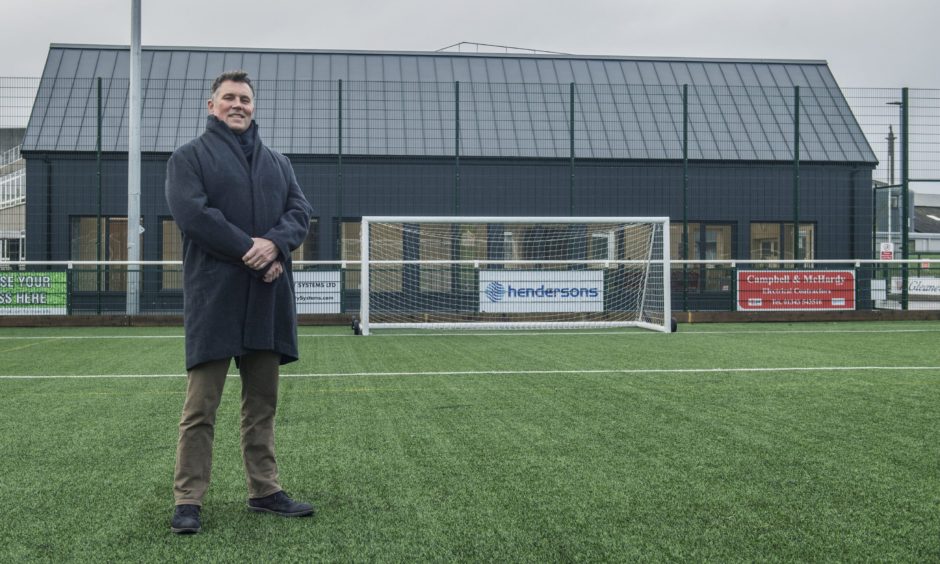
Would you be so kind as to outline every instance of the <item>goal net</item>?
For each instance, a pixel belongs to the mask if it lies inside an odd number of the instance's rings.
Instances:
[[[368,336],[371,329],[390,328],[478,329],[543,329],[635,326],[667,332],[671,330],[669,283],[669,219],[661,217],[632,218],[550,217],[453,217],[363,217],[361,229],[362,268],[359,331]]]

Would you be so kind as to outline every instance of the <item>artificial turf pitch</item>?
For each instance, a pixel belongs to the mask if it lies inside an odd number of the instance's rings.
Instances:
[[[283,487],[294,496],[318,506],[313,519],[285,519],[248,512],[238,441],[238,378],[230,377],[218,418],[212,486],[204,505],[202,534],[179,538],[168,531],[177,426],[185,387],[180,329],[0,329],[0,562],[47,561],[665,561],[669,560],[752,561],[940,561],[940,324],[935,322],[684,325],[673,335],[639,331],[459,334],[384,333],[356,338],[345,328],[301,328],[301,361],[284,367],[277,425],[277,447]]]

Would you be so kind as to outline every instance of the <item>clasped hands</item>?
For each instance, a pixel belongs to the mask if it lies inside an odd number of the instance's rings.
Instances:
[[[269,283],[277,279],[284,272],[283,265],[280,261],[275,261],[279,251],[272,241],[262,238],[252,238],[252,246],[242,258],[244,264],[253,270],[262,270],[271,265],[263,277],[263,281]]]

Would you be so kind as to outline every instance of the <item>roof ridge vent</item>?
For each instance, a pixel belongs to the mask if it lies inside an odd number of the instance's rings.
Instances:
[[[538,54],[561,55],[571,55],[569,53],[504,45],[462,41],[436,50],[436,52],[462,52],[485,53],[517,53]]]

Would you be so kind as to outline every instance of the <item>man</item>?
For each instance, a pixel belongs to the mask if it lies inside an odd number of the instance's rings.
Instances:
[[[244,71],[222,73],[212,84],[206,130],[201,136],[176,150],[167,164],[166,198],[173,216],[183,235],[184,307],[185,342],[188,383],[180,426],[174,484],[175,510],[171,524],[173,533],[195,533],[201,531],[201,504],[209,484],[216,413],[231,360],[235,359],[241,375],[241,444],[249,494],[248,509],[286,516],[306,516],[314,513],[311,505],[294,501],[281,490],[274,451],[274,425],[280,364],[298,360],[297,334],[290,253],[305,240],[312,210],[303,194],[287,158],[264,145],[253,122],[254,92],[250,79]]]

